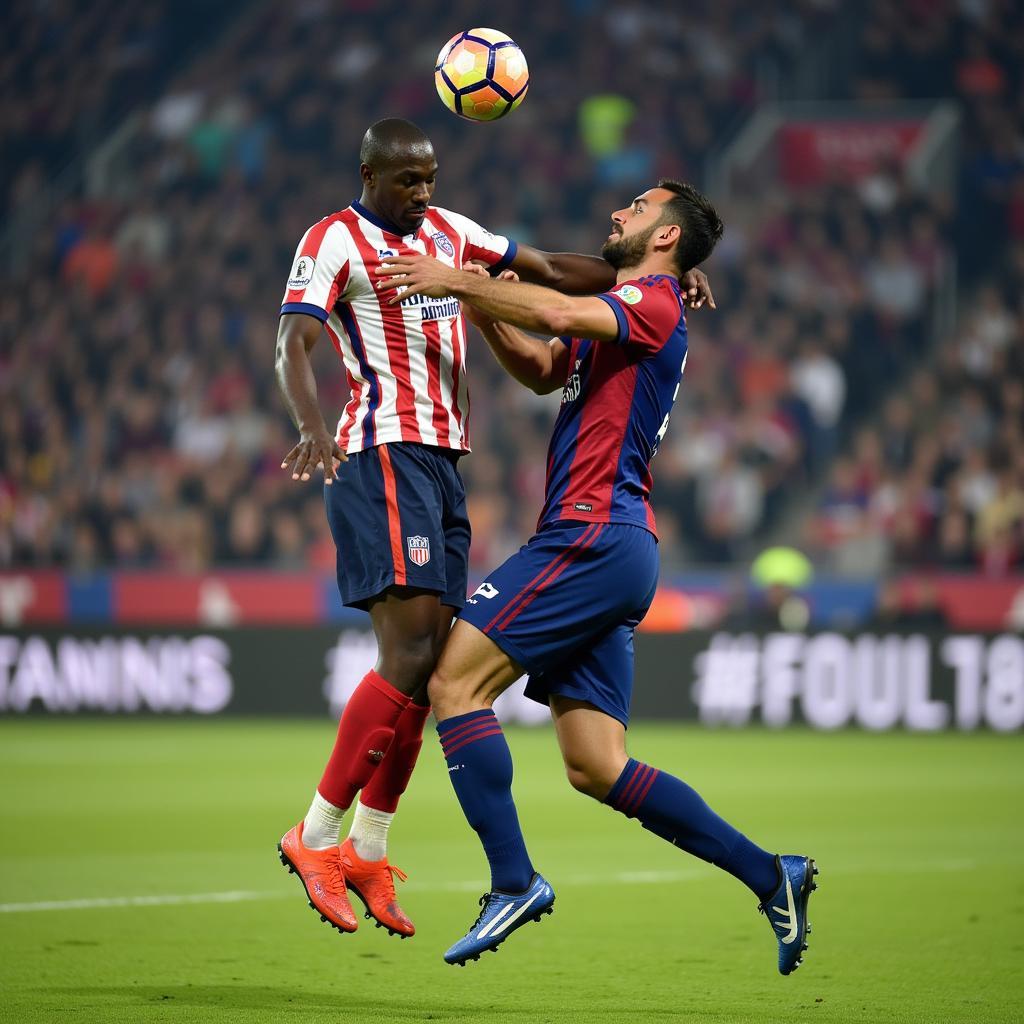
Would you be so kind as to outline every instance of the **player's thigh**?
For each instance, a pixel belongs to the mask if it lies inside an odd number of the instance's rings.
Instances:
[[[569,782],[578,790],[599,799],[603,799],[615,784],[628,760],[624,724],[588,702],[552,694],[550,701],[551,711]]]
[[[493,704],[495,699],[523,674],[523,668],[483,633],[468,622],[458,619],[451,631],[429,684],[429,697],[439,721]]]

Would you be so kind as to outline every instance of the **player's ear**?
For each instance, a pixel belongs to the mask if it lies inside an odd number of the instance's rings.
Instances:
[[[371,187],[375,184],[375,173],[372,167],[365,163],[360,164],[360,175],[364,184]]]
[[[682,233],[681,226],[673,224],[664,224],[660,228],[655,237],[656,247],[660,249],[668,249],[680,240]]]

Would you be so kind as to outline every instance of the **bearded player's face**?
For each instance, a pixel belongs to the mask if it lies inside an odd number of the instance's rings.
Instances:
[[[421,226],[435,187],[437,163],[432,149],[419,148],[380,168],[374,170],[368,187],[378,213],[408,234],[417,231]]]
[[[660,225],[663,202],[672,195],[667,190],[655,188],[649,190],[636,198],[629,207],[615,212],[611,216],[612,230],[602,248],[601,255],[616,270],[632,268],[641,264],[647,254],[651,238]]]

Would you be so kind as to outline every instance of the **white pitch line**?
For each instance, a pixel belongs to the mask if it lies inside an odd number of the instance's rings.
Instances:
[[[231,903],[286,898],[293,894],[289,891],[233,891],[186,894],[171,894],[125,897],[102,897],[0,904],[0,914],[76,910]],[[649,884],[678,882],[700,877],[704,872],[698,871],[685,872],[627,872],[611,875],[605,874],[579,875],[561,879],[561,885],[628,884]],[[412,883],[405,887],[408,891],[431,892],[481,892],[487,889],[487,883],[481,879],[436,884]]]
[[[0,904],[0,914],[77,910],[232,903],[289,898],[293,892],[284,889],[265,891],[241,890],[204,893],[151,895],[124,897],[102,897]],[[671,884],[709,877],[710,867],[680,871],[630,871],[611,874],[582,874],[558,877],[558,886]],[[963,859],[916,863],[894,863],[876,867],[841,865],[826,870],[828,875],[848,875],[874,871],[880,874],[915,873],[919,871],[958,872],[973,870],[980,865],[976,860]],[[417,892],[466,892],[479,893],[486,890],[488,884],[481,879],[453,882],[431,883],[409,883],[404,889]]]
[[[270,891],[225,891],[212,893],[170,894],[126,897],[103,897],[0,904],[0,913],[13,913],[131,907],[140,907],[219,903],[231,903],[276,898],[284,894]]]

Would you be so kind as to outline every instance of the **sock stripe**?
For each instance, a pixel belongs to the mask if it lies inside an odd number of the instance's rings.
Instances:
[[[438,725],[437,730],[442,743],[457,739],[467,732],[478,726],[492,721],[496,721],[496,717],[491,709],[484,709],[465,716],[460,716],[459,720],[451,719]]]
[[[651,768],[649,775],[643,785],[633,804],[632,811],[634,814],[642,805],[659,773],[657,769]]]
[[[642,776],[645,765],[640,762],[632,761],[624,771],[623,775],[630,772],[621,790],[615,797],[613,804],[616,809],[625,813],[634,792]]]
[[[444,749],[444,755],[446,758],[450,757],[459,750],[466,746],[487,738],[495,736],[503,735],[500,725],[496,722],[493,726],[482,732],[476,733],[458,741],[453,745]]]
[[[619,794],[608,794],[612,798],[607,801],[617,810],[629,817],[634,817],[642,805],[659,773],[658,770],[649,765],[639,762],[632,762],[634,767],[627,765],[622,774],[627,778],[623,787]]]
[[[639,796],[653,771],[649,766],[642,764],[636,774],[627,794],[623,797],[622,804],[623,812],[629,816],[633,816],[639,804]]]

